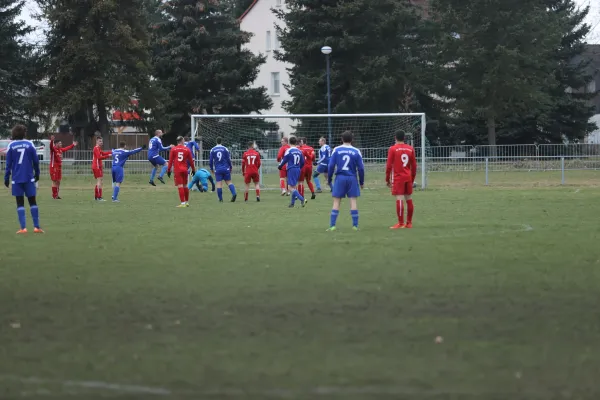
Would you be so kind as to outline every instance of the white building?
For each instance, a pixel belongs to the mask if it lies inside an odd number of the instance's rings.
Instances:
[[[254,87],[266,87],[273,102],[271,110],[261,110],[261,114],[289,114],[282,108],[282,102],[292,99],[284,86],[289,84],[289,75],[287,69],[291,67],[288,63],[276,60],[274,56],[274,51],[281,50],[275,27],[274,25],[283,26],[284,22],[277,18],[272,9],[285,9],[285,0],[254,0],[249,7],[239,19],[241,30],[254,34],[246,47],[254,53],[266,55],[266,63],[261,66],[257,78],[253,84]],[[276,119],[282,132],[288,136],[292,131],[290,119]]]

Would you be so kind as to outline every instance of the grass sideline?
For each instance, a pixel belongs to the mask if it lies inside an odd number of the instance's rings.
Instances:
[[[360,200],[361,231],[353,233],[345,201],[336,233],[326,233],[331,201],[324,193],[304,209],[290,210],[276,191],[264,191],[262,202],[217,204],[215,194],[191,193],[191,208],[177,210],[178,196],[171,183],[153,189],[140,177],[127,175],[119,204],[92,202],[92,179],[66,179],[61,201],[51,201],[47,180],[42,183],[39,204],[44,235],[18,236],[14,201],[5,190],[0,191],[0,238],[0,398],[150,398],[272,398],[301,399],[324,398],[365,399],[397,398],[458,399],[597,399],[600,395],[600,322],[594,313],[600,303],[600,264],[597,216],[600,212],[600,189],[588,186],[486,188],[451,184],[415,195],[415,229],[389,232],[394,221],[394,202],[384,189],[366,190]]]

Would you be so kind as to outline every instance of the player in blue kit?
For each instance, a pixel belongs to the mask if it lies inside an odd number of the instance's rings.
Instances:
[[[301,196],[297,189],[297,186],[299,182],[300,172],[305,163],[303,152],[297,148],[297,138],[291,137],[289,141],[290,148],[286,150],[282,160],[278,167],[280,171],[286,164],[287,174],[287,179],[288,189],[291,193],[291,203],[288,207],[293,208],[295,205],[295,200],[297,199],[301,201],[302,207],[305,207],[307,202],[303,196]]]
[[[190,137],[185,137],[184,140],[184,144],[190,151],[192,155],[192,159],[195,160],[196,158],[196,154],[200,152],[200,149],[198,144],[194,141],[192,141]],[[191,171],[191,166],[190,168],[190,173]]]
[[[25,140],[27,129],[24,125],[15,125],[12,130],[12,141],[8,146],[6,150],[6,169],[4,177],[4,184],[8,188],[12,182],[12,195],[16,198],[18,219],[20,224],[20,229],[17,234],[27,234],[24,200],[25,195],[28,199],[29,205],[34,227],[34,233],[44,233],[39,224],[39,212],[36,200],[36,183],[39,179],[40,172],[39,165],[39,161],[36,150],[32,142]]]
[[[207,169],[201,169],[197,171],[188,185],[188,189],[191,190],[195,184],[200,192],[204,192],[208,191],[208,182],[210,182],[212,187],[212,192],[216,191],[215,190],[215,184],[213,178],[211,174]]]
[[[211,149],[209,159],[209,164],[211,172],[214,173],[216,180],[217,193],[219,202],[223,202],[222,186],[224,181],[228,186],[232,194],[231,202],[235,202],[237,195],[235,187],[232,183],[231,176],[232,165],[229,151],[226,147],[222,145],[222,138],[217,137],[216,141],[217,145]]]
[[[158,179],[161,183],[165,184],[164,180],[163,178],[167,171],[167,162],[164,158],[160,156],[160,151],[166,151],[170,150],[174,146],[163,147],[161,138],[164,133],[160,130],[156,130],[154,137],[150,139],[149,143],[148,154],[148,160],[153,166],[150,177],[149,185],[156,186],[154,180],[158,166],[162,166]]]
[[[146,148],[145,145],[139,148],[130,151],[126,150],[126,142],[120,142],[119,149],[112,150],[112,173],[113,189],[112,202],[119,202],[118,197],[120,189],[120,185],[122,184],[124,177],[124,166],[129,156],[136,154],[140,152]]]
[[[317,190],[317,193],[322,193],[320,179],[318,178],[321,173],[325,174],[325,181],[328,182],[328,166],[331,155],[331,150],[330,146],[326,144],[326,139],[322,136],[319,141],[320,148],[319,153],[319,160],[315,162],[316,170],[313,175]]]
[[[354,230],[358,230],[359,215],[357,207],[357,199],[360,195],[360,190],[364,184],[364,164],[360,151],[351,145],[353,138],[351,131],[346,131],[342,133],[342,139],[343,145],[336,147],[333,152],[328,167],[328,183],[331,188],[331,182],[335,171],[336,178],[332,189],[333,205],[330,218],[330,227],[327,231],[335,231],[337,218],[339,214],[341,199],[345,197],[349,197],[353,228]]]

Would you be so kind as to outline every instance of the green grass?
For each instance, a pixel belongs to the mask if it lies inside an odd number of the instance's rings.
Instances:
[[[153,388],[155,397],[198,399],[334,398],[353,399],[597,399],[600,395],[600,320],[597,315],[600,306],[599,189],[591,186],[488,188],[447,184],[415,195],[415,226],[413,230],[388,231],[395,221],[393,200],[384,189],[366,190],[360,200],[361,230],[353,233],[346,201],[335,233],[327,233],[331,200],[324,193],[304,209],[290,209],[276,191],[263,191],[262,202],[218,204],[213,194],[192,193],[190,209],[175,209],[179,199],[171,184],[154,188],[133,177],[127,177],[119,204],[92,202],[92,179],[75,181],[66,176],[61,201],[51,201],[47,182],[42,183],[39,203],[45,235],[16,236],[17,224],[14,201],[5,190],[0,193],[0,398],[96,398],[145,399],[153,396],[142,391]]]

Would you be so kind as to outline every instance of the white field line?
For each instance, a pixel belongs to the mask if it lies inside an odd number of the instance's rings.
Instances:
[[[300,396],[309,396],[340,397],[364,395],[387,397],[410,396],[414,398],[421,398],[438,397],[443,395],[460,396],[476,396],[503,395],[495,391],[463,391],[451,390],[447,391],[436,389],[412,389],[396,386],[369,386],[355,387],[325,386],[303,389],[269,389],[261,390],[233,388],[227,388],[208,390],[185,390],[181,391],[155,387],[112,383],[100,381],[55,380],[32,377],[23,377],[8,375],[0,375],[0,381],[13,381],[21,384],[40,385],[63,385],[63,391],[52,391],[46,388],[40,388],[36,390],[22,391],[20,397],[41,396],[76,396],[81,397],[82,393],[73,390],[74,388],[85,389],[94,389],[98,391],[111,391],[117,395],[126,394],[142,395],[175,396],[179,398],[183,396],[191,398],[223,396],[234,397],[258,396],[268,398],[296,398]],[[546,398],[547,393],[530,391],[531,392],[519,392],[519,396],[526,395],[528,399],[539,398]],[[516,393],[504,393],[508,399]]]

